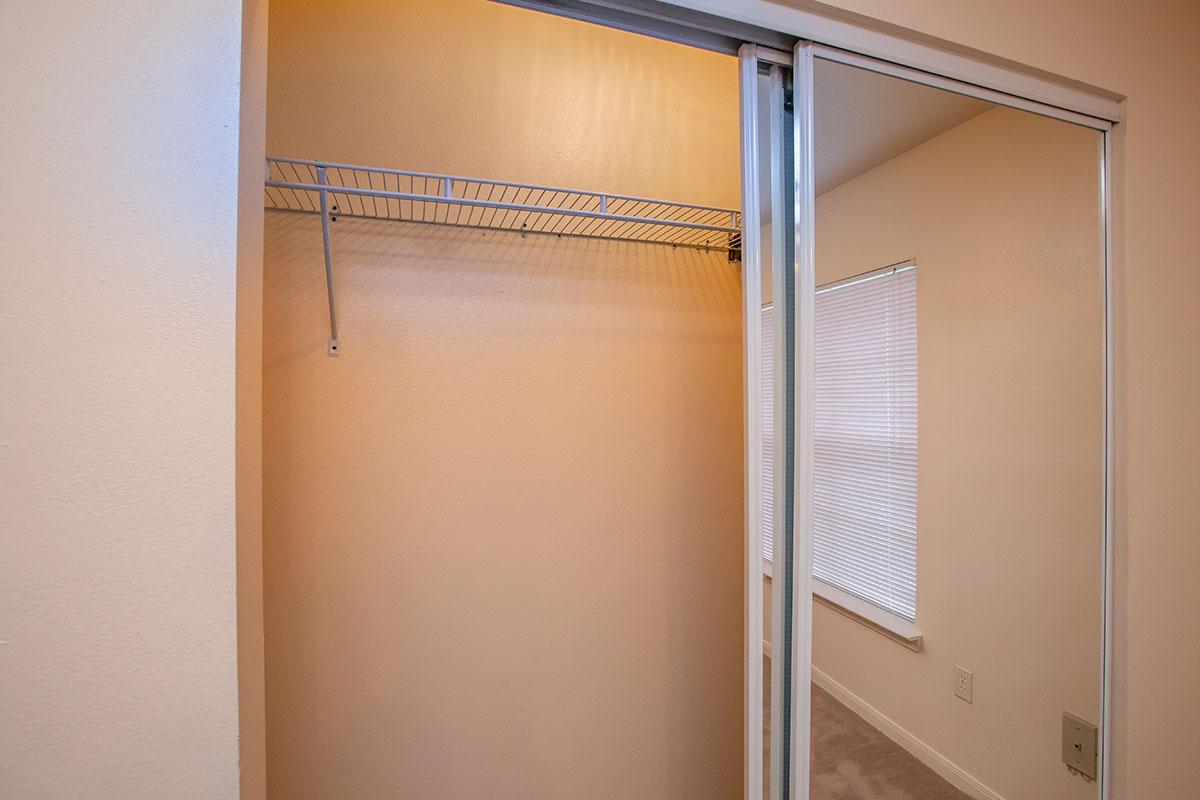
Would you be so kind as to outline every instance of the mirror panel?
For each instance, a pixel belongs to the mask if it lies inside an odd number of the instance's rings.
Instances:
[[[1101,717],[1105,415],[1104,236],[1101,197],[1102,134],[1094,130],[818,58],[814,66],[815,240],[815,372],[811,798],[845,797],[845,782],[860,781],[881,796],[932,798],[999,797],[1027,800],[1095,800],[1095,724]]]

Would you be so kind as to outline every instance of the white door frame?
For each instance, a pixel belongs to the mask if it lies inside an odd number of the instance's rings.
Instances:
[[[1095,129],[1101,133],[1099,201],[1103,227],[1104,330],[1102,340],[1104,375],[1102,554],[1102,672],[1100,706],[1100,800],[1112,800],[1113,625],[1115,612],[1114,435],[1116,420],[1114,385],[1114,246],[1113,174],[1120,171],[1112,139],[1123,120],[1122,95],[865,16],[829,8],[814,10],[763,0],[579,0],[569,4],[547,0],[500,0],[719,50],[721,37],[733,36],[778,47],[780,34],[797,39],[793,55],[759,47],[760,57],[793,64],[796,164],[796,404],[797,426],[795,517],[794,569],[797,576],[793,636],[794,676],[808,676],[811,635],[811,589],[809,577],[811,501],[811,437],[798,435],[811,429],[811,332],[813,275],[812,164],[812,60],[820,57]],[[746,662],[747,666],[746,800],[761,799],[762,686],[761,666],[762,618],[761,512],[756,521],[751,510],[761,489],[761,447],[750,434],[760,426],[760,389],[746,386],[747,581],[752,581],[747,592]],[[808,763],[808,693],[793,692],[793,757],[796,763]],[[759,283],[743,277],[747,317],[758,320],[761,303]],[[746,339],[744,352],[747,381],[761,369],[760,339]],[[792,800],[808,800],[807,770],[793,770]],[[743,220],[757,220],[758,195],[744,198]],[[746,225],[744,248],[759,237]],[[743,155],[757,140],[747,141],[743,131]],[[756,708],[750,701],[753,687],[760,694]],[[760,747],[752,760],[750,748],[755,739]]]
[[[812,613],[812,558],[814,387],[815,248],[814,117],[813,90],[814,44],[802,40],[794,49],[793,83],[795,198],[795,274],[794,287],[795,329],[794,484],[792,673],[794,689],[792,693],[792,740],[791,764],[803,766],[791,769],[792,785],[788,796],[793,800],[808,800],[811,727]]]
[[[785,262],[786,231],[779,214],[785,206],[784,126],[785,120],[782,66],[790,68],[793,86],[794,198],[798,217],[812,221],[812,154],[811,135],[798,136],[801,130],[811,132],[811,107],[795,104],[795,87],[811,85],[811,45],[798,45],[795,54],[746,43],[739,50],[742,151],[743,265],[743,352],[744,362],[746,519],[745,526],[745,764],[745,797],[763,797],[764,698],[762,644],[764,635],[763,504],[756,499],[769,487],[775,508],[775,548],[776,559],[787,553],[785,488],[787,388],[779,377],[787,374],[786,347],[775,347],[774,441],[765,445],[774,449],[774,486],[763,486],[762,357],[762,255],[771,251],[774,342],[785,341],[788,317],[795,315],[798,338],[796,362],[811,364],[813,291],[815,287],[811,236],[800,239],[800,228],[793,219],[796,249],[808,245],[798,262],[808,265],[795,273],[795,299],[784,303],[785,272],[794,266]],[[779,568],[773,575],[772,698],[776,704],[785,697],[780,661],[790,655],[787,672],[792,687],[807,687],[811,681],[811,637],[806,634],[811,613],[810,547],[802,540],[793,544],[792,597],[786,598],[787,571]],[[808,692],[792,690],[790,737],[794,764],[797,753],[807,755],[809,746]],[[796,372],[795,410],[796,430],[812,421],[810,370]],[[771,797],[783,797],[778,743],[784,742],[783,716],[771,718]],[[803,437],[793,449],[796,486],[811,480],[811,438]],[[762,240],[761,176],[771,175],[771,241]],[[807,770],[791,768],[788,797],[807,798]],[[793,528],[808,530],[811,510],[798,502],[808,493],[793,493]],[[760,63],[770,66],[769,109],[759,108]],[[799,623],[792,626],[790,648],[783,646],[786,615],[779,613],[787,601]],[[769,163],[760,163],[759,124],[768,119]]]
[[[1097,189],[1102,230],[1102,269],[1104,320],[1101,342],[1103,374],[1103,447],[1101,537],[1102,541],[1101,574],[1102,598],[1100,719],[1099,727],[1099,800],[1112,799],[1111,768],[1113,687],[1113,648],[1115,552],[1114,499],[1114,435],[1116,418],[1114,387],[1114,310],[1112,212],[1113,135],[1119,120],[1104,119],[1063,108],[834,47],[802,42],[796,46],[797,194],[797,305],[808,302],[808,349],[801,337],[801,318],[797,322],[797,414],[799,418],[801,391],[810,392],[812,371],[811,332],[812,297],[802,297],[800,287],[815,285],[812,246],[815,228],[811,215],[812,193],[811,183],[802,199],[800,180],[812,178],[811,128],[801,137],[801,117],[812,120],[813,93],[811,83],[813,58],[822,58],[1056,119],[1096,130],[1099,134],[1100,184]],[[811,551],[811,525],[800,526],[801,507],[811,516],[811,443],[803,449],[808,475],[801,474],[802,446],[797,441],[796,509],[797,521],[795,569],[800,570],[802,556],[807,570]],[[811,644],[811,584],[809,580],[805,631],[795,628],[793,639]],[[794,758],[807,758],[808,730],[800,735],[806,749],[792,753]],[[796,787],[793,799],[808,800],[807,785]],[[812,431],[811,415],[797,424],[796,431]],[[802,152],[802,138],[808,139],[807,151]],[[799,712],[808,721],[808,708]],[[807,72],[801,70],[802,61],[807,63]],[[805,74],[809,84],[800,85]]]
[[[752,156],[758,152],[758,62],[755,45],[745,45],[739,53],[742,173],[742,252],[744,444],[744,501],[745,581],[744,627],[745,644],[744,695],[744,798],[762,798],[764,794],[763,757],[763,713],[764,689],[762,656],[764,635],[763,503],[755,501],[763,494],[762,403],[762,310],[760,172]]]

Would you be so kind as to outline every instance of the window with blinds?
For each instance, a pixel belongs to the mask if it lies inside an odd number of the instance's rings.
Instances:
[[[819,288],[815,300],[813,577],[912,622],[916,619],[917,360],[916,267],[908,263]]]
[[[766,562],[773,562],[774,475],[774,336],[771,305],[762,307],[761,315],[762,337],[761,347],[762,385],[762,457],[763,461],[762,490],[762,505],[763,557]]]

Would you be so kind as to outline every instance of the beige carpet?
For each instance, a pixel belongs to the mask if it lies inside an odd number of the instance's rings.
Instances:
[[[812,689],[812,740],[810,794],[811,800],[971,800],[969,798],[826,692],[814,685]],[[764,683],[767,695],[764,712],[764,772],[766,787],[763,795],[769,800],[770,725],[769,716],[770,669],[768,660],[764,658]]]

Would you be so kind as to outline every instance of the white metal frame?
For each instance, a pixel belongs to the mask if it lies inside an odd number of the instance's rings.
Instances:
[[[792,693],[793,704],[792,763],[803,767],[792,771],[791,800],[809,800],[809,757],[811,742],[810,692],[812,661],[812,551],[813,483],[814,377],[815,255],[814,243],[815,223],[813,71],[814,45],[803,40],[794,50],[793,87],[794,118],[795,218],[795,363],[794,522],[793,545],[793,682],[804,689]]]
[[[1100,132],[1101,184],[1099,190],[1103,228],[1104,328],[1102,345],[1104,365],[1104,446],[1102,534],[1103,623],[1100,734],[1100,800],[1112,800],[1113,623],[1115,610],[1114,445],[1114,313],[1115,305],[1113,227],[1114,126],[1123,122],[1122,98],[1118,94],[856,14],[813,5],[804,8],[769,0],[664,0],[649,12],[647,0],[598,0],[590,5],[586,19],[619,27],[672,38],[669,10],[685,16],[693,29],[704,28],[703,16],[713,19],[712,32],[729,36],[729,22],[740,23],[745,31],[759,30],[792,36],[799,40],[790,61],[784,54],[758,47],[759,58],[793,65],[797,159],[796,245],[797,294],[812,292],[813,282],[802,277],[812,272],[812,58],[820,57],[1095,129]],[[761,799],[762,694],[756,708],[750,703],[752,686],[761,691],[762,600],[761,527],[755,540],[753,494],[748,494],[747,511],[747,695],[746,800]],[[797,296],[797,416],[806,413],[801,404],[811,390],[811,304],[810,297]],[[750,384],[761,368],[757,322],[747,324],[745,375],[747,382],[747,434],[753,431],[761,411],[757,387]],[[804,531],[804,510],[811,514],[811,454],[797,448],[796,529]],[[793,757],[806,764],[809,747],[807,692],[796,692],[794,698],[803,711],[792,718],[802,726],[793,736]],[[811,644],[811,595],[796,582],[797,608],[808,610],[795,615],[794,641]],[[753,436],[747,436],[747,493],[761,489],[761,451]],[[744,275],[746,319],[759,319],[760,275]],[[744,219],[757,220],[757,193],[744,199]],[[808,800],[807,770],[796,770],[804,775],[791,800]],[[757,146],[756,134],[748,138],[743,124],[743,155]],[[807,558],[811,542],[796,541],[795,558]],[[545,0],[521,0],[520,4],[554,10]],[[811,402],[807,403],[808,421],[801,419],[797,431],[811,430]],[[745,225],[744,238],[758,240],[756,225]],[[745,124],[747,76],[742,70],[743,118]],[[702,37],[677,38],[685,44],[705,46]],[[801,679],[812,666],[797,654]],[[808,575],[807,563],[794,565],[798,576]],[[627,19],[630,13],[642,15],[634,25]],[[719,36],[707,41],[717,48]],[[657,20],[666,20],[659,33]]]
[[[763,584],[763,519],[761,498],[763,486],[762,433],[762,297],[759,172],[757,165],[758,137],[757,93],[758,65],[755,45],[745,45],[740,54],[740,77],[742,176],[743,336],[745,492],[745,522],[746,570],[745,619],[746,655],[744,677],[744,798],[762,798],[764,793],[762,762],[763,746],[763,705],[764,693],[762,659],[764,635]]]
[[[1093,106],[1119,120],[1111,120],[1044,103],[849,52],[840,48],[812,45],[813,56],[869,70],[908,81],[927,85],[1093,129],[1100,134],[1099,154],[1101,180],[1098,193],[1103,235],[1102,264],[1104,323],[1101,346],[1104,366],[1103,387],[1103,425],[1102,550],[1101,567],[1102,599],[1101,686],[1099,732],[1099,800],[1109,800],[1112,796],[1111,774],[1113,677],[1113,628],[1115,609],[1114,585],[1115,563],[1115,534],[1113,514],[1114,434],[1115,429],[1113,332],[1114,308],[1111,181],[1113,152],[1112,148],[1113,126],[1120,123],[1116,109]],[[805,104],[811,108],[813,94],[809,92]],[[797,105],[802,101],[797,91]]]
[[[775,209],[784,209],[784,191],[789,181],[782,146],[785,120],[784,101],[785,88],[782,64],[770,64],[768,107],[770,157],[771,237],[772,335],[774,360],[772,370],[776,377],[788,374],[786,336],[789,304],[774,302],[781,296],[786,284],[785,276],[786,232],[785,220],[775,214]],[[774,462],[772,496],[776,536],[772,545],[779,544],[778,552],[786,553],[788,535],[786,509],[787,387],[783,381],[773,380],[773,438]],[[787,585],[787,573],[784,569],[777,580],[772,577],[772,609],[782,609]],[[784,699],[784,671],[777,668],[780,658],[773,656],[771,674],[772,698]],[[784,642],[785,614],[772,613],[771,647]],[[781,797],[783,775],[777,758],[771,764],[770,797]],[[783,718],[780,714],[771,718],[770,744],[784,742]],[[784,655],[789,651],[781,645],[772,655]]]
[[[1112,177],[1114,166],[1113,138],[1115,134],[1111,129],[1103,132],[1101,146],[1101,181],[1100,192],[1103,233],[1104,337],[1104,461],[1103,478],[1104,486],[1102,580],[1103,599],[1101,709],[1099,755],[1100,800],[1111,800],[1113,793],[1111,776],[1112,724],[1115,679],[1113,662],[1115,609],[1116,534],[1114,511],[1115,485],[1115,432],[1116,418],[1115,395],[1115,304],[1113,226],[1113,194]]]
[[[760,497],[763,489],[762,343],[762,253],[771,249],[774,341],[785,342],[788,303],[780,301],[785,285],[786,226],[776,211],[784,207],[785,166],[782,151],[784,115],[784,68],[791,68],[793,59],[788,53],[747,44],[739,50],[741,83],[743,206],[743,262],[744,342],[746,475],[747,498]],[[762,503],[746,502],[746,626],[748,646],[756,652],[747,657],[745,688],[746,760],[745,797],[763,797],[764,781],[762,770],[764,692],[762,662],[764,631],[763,586],[768,567],[761,557],[763,536]],[[775,449],[775,464],[785,465],[787,388],[781,380],[774,380],[775,439],[767,445]],[[777,667],[786,649],[780,646],[785,628],[782,614],[773,615],[771,675],[773,706],[783,698],[783,670]],[[784,509],[785,469],[776,468],[771,492],[776,499],[776,556],[785,552],[786,530]],[[771,241],[764,241],[761,228],[760,177],[768,173],[771,181]],[[808,657],[796,657],[796,646],[808,654],[806,643],[793,641],[793,660],[788,666],[794,686],[808,686]],[[782,797],[782,772],[776,744],[770,775],[771,797]],[[760,64],[769,65],[768,109],[759,107],[758,86]],[[786,583],[783,571],[771,578],[775,608],[783,608]],[[769,130],[769,163],[760,162],[759,126],[765,116]],[[786,347],[776,347],[773,369],[777,375],[786,374]],[[807,729],[807,702],[792,704],[791,717]],[[783,742],[782,715],[771,718],[771,744]],[[795,797],[797,781],[807,782],[807,771],[791,769],[791,796]],[[794,580],[806,581],[806,573],[793,573]],[[798,674],[796,661],[803,662]]]

